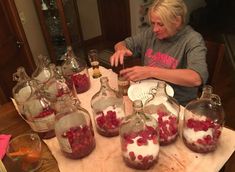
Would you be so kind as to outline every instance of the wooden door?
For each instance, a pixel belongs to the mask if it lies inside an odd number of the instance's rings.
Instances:
[[[112,43],[116,43],[122,40],[131,35],[130,18],[130,13],[129,0],[98,0],[98,6],[100,18],[102,33],[103,36],[105,40],[110,42]]]
[[[1,0],[0,3],[0,105],[10,100],[9,98],[12,96],[12,88],[16,84],[12,79],[12,74],[16,72],[17,67],[24,66],[29,75],[31,74],[35,66],[30,49],[28,44],[21,24],[19,18],[16,7],[13,0]]]

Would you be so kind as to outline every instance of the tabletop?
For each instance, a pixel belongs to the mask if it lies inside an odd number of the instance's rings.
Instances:
[[[101,172],[116,172],[123,171],[127,172],[136,170],[131,169],[124,164],[121,156],[120,141],[118,136],[110,138],[107,138],[100,135],[95,131],[96,147],[92,153],[88,156],[78,160],[72,160],[65,157],[61,152],[56,138],[44,140],[43,147],[43,164],[39,171],[40,172],[70,172],[76,169],[83,172],[88,172],[92,171]],[[192,152],[186,148],[180,138],[174,144],[163,147],[160,151],[158,163],[151,169],[148,171],[178,171],[180,172],[185,171],[189,171],[189,172],[197,170],[202,171],[219,171],[224,164],[229,158],[235,149],[235,131],[225,128],[224,128],[218,148],[215,152],[208,154],[199,154]],[[13,137],[26,132],[31,132],[30,127],[21,119],[11,102],[0,107],[0,133],[9,134]],[[91,89],[85,93],[77,95],[81,101],[81,105],[89,111],[92,117],[90,106],[90,100],[93,94],[99,90],[99,79],[95,79],[91,78]],[[101,67],[102,74],[110,79],[110,86],[116,88],[117,86],[117,75],[111,71]],[[3,160],[8,172],[14,172],[17,171],[13,168],[9,159],[5,156]],[[132,111],[131,106],[132,102],[126,97],[124,97],[126,110],[127,114],[131,114]]]

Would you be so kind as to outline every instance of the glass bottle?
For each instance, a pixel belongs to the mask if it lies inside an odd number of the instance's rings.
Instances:
[[[208,85],[204,86],[202,94],[200,98],[192,101],[187,104],[185,108],[184,115],[184,119],[182,133],[182,137],[185,144],[190,150],[200,153],[206,153],[214,151],[216,149],[222,130],[224,123],[224,111],[221,102],[220,98],[217,94],[212,94],[212,87]]]
[[[51,75],[50,70],[48,67],[49,62],[50,62],[48,58],[48,57],[40,55],[38,57],[38,62],[36,70],[34,71],[32,75],[32,79],[36,80],[39,83],[37,84],[41,84],[41,86],[50,79]]]
[[[93,112],[95,122],[98,133],[99,133],[104,136],[115,136],[119,134],[119,126],[122,118],[125,116],[123,99],[122,97],[118,95],[118,93],[109,86],[109,81],[107,77],[101,77],[100,80],[101,86],[99,91],[94,95],[93,96],[91,100],[91,105]]]
[[[35,91],[34,86],[35,84],[27,74],[24,67],[20,66],[19,68],[18,66],[16,73],[13,74],[13,80],[18,82],[17,83],[14,87],[13,86],[12,93],[13,97],[18,107],[19,111],[22,114],[20,115],[24,115],[23,106],[24,104],[30,97],[34,92]]]
[[[92,69],[93,69],[93,73],[92,77],[94,78],[98,78],[102,76],[102,75],[99,69],[99,64],[98,55],[98,51],[95,49],[91,49],[93,50],[89,50],[88,53],[88,58],[90,62]]]
[[[52,108],[52,104],[46,97],[40,89],[37,89],[25,103],[24,102],[23,110],[26,117],[26,119],[33,131],[37,132],[39,136],[43,139],[47,139],[51,138],[55,136],[54,128],[55,118],[55,111],[53,107]]]
[[[130,81],[125,79],[122,75],[118,75],[118,89],[119,93],[123,96],[127,96],[128,89],[130,85]]]
[[[160,145],[166,145],[172,143],[176,140],[179,133],[179,126],[178,128],[179,120],[179,115],[180,107],[177,101],[173,98],[167,95],[166,90],[166,83],[163,81],[159,81],[157,87],[150,90],[151,95],[152,93],[152,98],[148,99],[145,104],[144,107],[144,112],[147,114],[151,115],[157,120],[159,128],[159,133]]]
[[[92,151],[95,147],[95,143],[94,132],[91,121],[90,116],[87,110],[83,109],[79,104],[78,101],[73,101],[76,100],[68,96],[64,96],[60,101],[60,102],[61,103],[57,102],[57,111],[55,127],[56,136],[58,140],[61,150],[64,154],[65,156],[70,158],[72,159],[76,159],[84,157],[91,153]]]
[[[70,89],[73,89],[75,86],[77,93],[82,93],[87,91],[90,87],[90,79],[87,67],[80,59],[78,60],[74,54],[71,46],[70,45],[67,49],[66,57],[65,60],[62,65],[62,72],[65,78]]]
[[[159,150],[160,146],[159,145],[159,139],[157,121],[150,115],[146,115],[143,111],[143,105],[141,100],[135,100],[133,103],[133,110],[134,110],[133,114],[126,117],[122,120],[120,127],[121,149],[124,162],[129,166],[133,168],[143,170],[148,169],[155,164],[158,158]]]
[[[51,63],[49,66],[50,71],[51,75],[49,79],[46,83],[43,84],[43,88],[42,88],[45,94],[46,98],[50,100],[52,102],[54,102],[62,96],[66,94],[70,94],[71,93],[66,83],[64,78],[55,65],[56,64]]]

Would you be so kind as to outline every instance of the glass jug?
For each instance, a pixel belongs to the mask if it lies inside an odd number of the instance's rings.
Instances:
[[[46,83],[43,84],[43,88],[42,88],[45,94],[46,98],[50,100],[52,102],[54,102],[61,97],[66,94],[70,94],[71,93],[66,83],[64,78],[57,68],[56,68],[55,64],[51,63],[49,66],[50,71],[51,75],[49,79]]]
[[[84,157],[91,153],[92,151],[95,147],[95,143],[94,132],[91,121],[90,116],[87,110],[83,109],[76,100],[68,96],[64,96],[60,101],[60,102],[61,103],[57,102],[57,113],[56,117],[55,130],[56,134],[61,150],[64,154],[65,156],[70,158],[72,159],[76,159]]]
[[[41,92],[40,89],[36,90],[34,94],[24,103],[23,110],[26,117],[26,122],[29,124],[33,131],[37,132],[39,136],[43,139],[47,139],[51,138],[55,136],[54,128],[55,116],[55,111],[52,107],[52,105],[51,103],[42,92]]]
[[[76,88],[74,89],[78,92],[76,93],[82,93],[87,91],[90,87],[90,79],[87,67],[83,61],[82,63],[81,59],[78,60],[74,54],[72,49],[73,48],[69,46],[67,49],[66,57],[65,60],[62,65],[62,71],[63,75],[65,78],[70,89]]]
[[[14,87],[13,86],[12,93],[13,97],[18,107],[20,113],[24,116],[23,106],[25,102],[29,99],[34,92],[35,91],[34,87],[35,88],[36,83],[32,80],[30,78],[27,74],[24,67],[23,68],[22,66],[17,68],[17,72],[13,74],[13,80],[18,82],[17,83]]]
[[[38,57],[38,62],[36,70],[34,71],[32,75],[32,79],[36,80],[38,83],[39,84],[43,84],[49,80],[51,76],[50,69],[48,67],[49,62],[50,62],[48,58],[48,57],[40,55]]]
[[[172,143],[176,140],[179,133],[179,126],[178,128],[179,120],[179,115],[180,107],[177,101],[173,98],[167,95],[166,90],[166,83],[163,81],[159,81],[157,87],[150,90],[151,95],[152,93],[152,98],[148,99],[145,104],[144,107],[144,112],[147,114],[151,115],[157,120],[159,128],[159,133],[160,145],[166,145]]]
[[[109,81],[107,77],[101,77],[100,80],[101,86],[99,91],[92,97],[91,101],[91,105],[93,112],[95,122],[98,133],[99,133],[104,136],[115,136],[119,134],[119,127],[121,119],[125,116],[123,99],[122,97],[118,95],[118,93],[109,86]]]
[[[214,151],[216,148],[220,137],[224,122],[224,111],[221,102],[220,98],[217,94],[212,94],[212,87],[208,85],[204,86],[202,94],[200,98],[196,100],[190,102],[186,105],[184,113],[184,120],[182,132],[182,137],[185,144],[190,150],[200,153],[206,153]]]
[[[133,103],[133,110],[134,110],[133,114],[126,117],[122,120],[120,127],[121,148],[124,161],[127,165],[133,168],[140,169],[148,169],[155,164],[158,158],[159,150],[160,146],[159,145],[159,139],[157,121],[150,115],[144,114],[143,109],[143,105],[141,100],[135,100]]]

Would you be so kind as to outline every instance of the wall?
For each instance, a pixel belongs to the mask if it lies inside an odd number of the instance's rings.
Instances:
[[[20,16],[23,27],[32,53],[35,61],[36,63],[37,56],[41,54],[46,55],[48,55],[48,53],[44,38],[42,34],[41,28],[40,25],[36,12],[34,5],[33,0],[15,0],[15,2],[18,12]]]
[[[144,1],[140,0],[130,0],[130,12],[131,18],[130,16],[131,22],[131,34],[134,35],[140,31],[138,26],[139,26],[140,23],[139,18],[139,8],[140,4]]]
[[[187,23],[189,20],[189,16],[192,11],[198,8],[206,5],[205,0],[192,0],[194,1],[190,0],[184,0],[188,8],[188,14],[186,19]]]
[[[94,38],[101,35],[102,34],[101,29],[99,15],[98,9],[97,0],[77,0],[79,14],[80,16],[80,20],[82,29],[83,37],[84,40],[88,40],[92,38]]]

